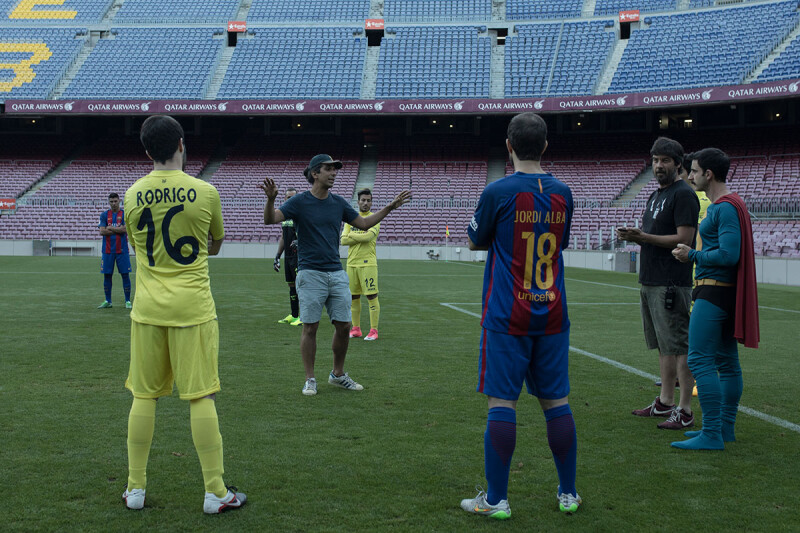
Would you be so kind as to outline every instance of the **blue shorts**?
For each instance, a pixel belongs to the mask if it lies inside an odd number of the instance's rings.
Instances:
[[[528,392],[538,398],[555,400],[568,396],[570,389],[568,373],[569,330],[558,334],[535,336],[516,336],[483,329],[480,342],[478,392],[494,397],[510,401],[516,401],[520,394],[523,382],[527,385]]]
[[[131,273],[131,263],[129,254],[127,253],[103,253],[101,261],[101,272],[104,274],[114,274],[114,266],[116,263],[119,273]]]

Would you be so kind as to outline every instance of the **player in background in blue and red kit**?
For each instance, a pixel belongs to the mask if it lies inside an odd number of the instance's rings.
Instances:
[[[516,405],[524,381],[530,394],[538,398],[546,420],[548,441],[556,466],[560,483],[557,493],[560,511],[574,513],[582,502],[575,489],[577,441],[574,419],[568,402],[569,384],[568,372],[569,326],[565,293],[562,251],[568,246],[573,209],[572,194],[568,186],[541,170],[540,159],[547,146],[547,127],[543,119],[534,113],[524,113],[514,117],[508,127],[506,145],[516,173],[489,184],[482,194],[468,230],[470,250],[488,250],[483,289],[478,391],[488,396],[488,420],[484,440],[485,469],[488,491],[461,502],[463,510],[503,520],[511,516],[507,495],[510,466],[516,443]]]
[[[99,224],[100,233],[103,237],[101,271],[104,275],[104,284],[105,300],[97,309],[112,308],[112,281],[115,263],[122,278],[126,304],[126,308],[131,309],[131,284],[130,277],[131,267],[126,228],[124,218],[124,212],[120,207],[120,199],[117,193],[111,193],[108,198],[110,209],[101,213]]]

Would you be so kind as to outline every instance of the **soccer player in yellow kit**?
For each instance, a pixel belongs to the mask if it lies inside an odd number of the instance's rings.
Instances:
[[[369,341],[377,340],[380,309],[378,297],[378,279],[376,249],[376,242],[379,232],[380,223],[365,231],[353,227],[345,223],[341,238],[341,245],[349,245],[347,264],[347,270],[352,298],[351,308],[352,326],[349,337],[353,338],[363,336],[360,326],[361,304],[361,294],[366,295],[368,301],[370,321],[370,330],[364,340]],[[371,215],[372,195],[370,189],[363,189],[357,193],[360,216],[365,217]]]
[[[146,468],[154,430],[156,401],[159,397],[171,395],[174,381],[181,399],[189,400],[192,438],[201,464],[205,487],[204,512],[210,514],[240,507],[246,502],[246,496],[223,482],[223,450],[215,403],[215,393],[220,390],[218,371],[218,328],[215,304],[210,288],[207,257],[219,253],[224,236],[219,193],[211,184],[185,174],[186,149],[184,131],[176,120],[167,116],[151,116],[142,125],[140,138],[148,156],[154,163],[154,171],[130,186],[125,195],[128,238],[136,253],[137,269],[137,290],[131,314],[131,361],[126,386],[134,396],[129,416],[127,441],[129,465],[128,485],[122,496],[129,509],[143,509],[146,485]]]

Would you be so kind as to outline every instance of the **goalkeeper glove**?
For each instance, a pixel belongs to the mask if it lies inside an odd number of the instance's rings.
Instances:
[[[280,258],[278,257],[276,257],[273,264],[273,267],[276,272],[279,272],[280,270]]]

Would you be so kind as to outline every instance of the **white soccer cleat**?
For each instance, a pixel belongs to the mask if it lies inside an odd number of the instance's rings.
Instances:
[[[494,519],[503,520],[507,519],[511,517],[510,507],[507,500],[502,500],[494,505],[489,504],[486,498],[487,494],[482,490],[479,489],[477,496],[470,499],[465,499],[461,501],[461,508],[466,511],[471,513],[484,515]]]
[[[236,509],[244,505],[247,499],[246,494],[238,492],[237,488],[233,486],[229,486],[226,496],[222,498],[217,497],[214,493],[206,492],[203,509],[205,514],[217,514],[227,510]]]
[[[145,497],[145,489],[134,489],[130,490],[130,491],[126,489],[122,496],[122,497],[125,502],[128,509],[136,510],[140,510],[144,507]]]

